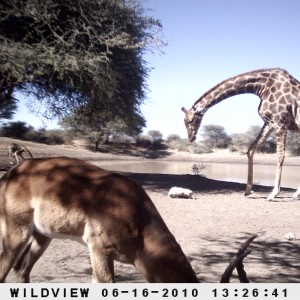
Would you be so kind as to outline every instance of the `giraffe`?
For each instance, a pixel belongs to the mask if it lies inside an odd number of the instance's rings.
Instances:
[[[267,200],[272,201],[279,194],[281,181],[282,168],[285,156],[286,139],[288,130],[295,131],[300,131],[300,82],[291,75],[286,70],[279,68],[273,68],[271,69],[263,69],[245,73],[230,78],[220,83],[208,91],[199,98],[189,110],[182,107],[182,111],[186,114],[184,120],[190,142],[194,141],[204,115],[207,110],[225,99],[236,95],[248,93],[254,94],[260,98],[260,103],[258,108],[258,112],[264,123],[263,127],[258,135],[247,151],[248,163],[248,170],[247,185],[245,195],[247,196],[252,193],[253,179],[253,159],[255,152],[271,133],[275,131],[276,137],[276,143],[277,163],[274,187]],[[293,195],[296,200],[300,194],[300,185],[297,190]]]

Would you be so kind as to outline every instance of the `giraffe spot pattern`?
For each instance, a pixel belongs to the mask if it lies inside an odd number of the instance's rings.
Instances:
[[[201,105],[201,111],[212,106],[229,97],[240,94],[247,93],[252,93],[260,97],[261,101],[258,111],[264,121],[272,122],[275,131],[284,126],[290,126],[291,124],[295,124],[300,127],[300,117],[297,108],[300,107],[300,82],[286,71],[279,68],[259,70],[242,74],[228,79],[222,82],[210,90],[197,100],[194,106],[198,106]],[[290,110],[287,106],[291,106]]]
[[[268,199],[271,200],[276,196],[280,189],[280,185],[281,167],[283,162],[285,147],[285,139],[287,134],[287,130],[296,130],[300,131],[300,82],[286,71],[280,68],[266,69],[249,72],[232,77],[220,83],[205,93],[196,101],[191,110],[204,113],[200,117],[199,122],[200,122],[206,110],[223,100],[229,97],[240,94],[249,93],[257,95],[261,100],[259,105],[258,112],[265,124],[262,130],[262,134],[273,130],[276,134],[277,142],[277,170],[274,188]],[[187,123],[186,124],[189,133],[193,128],[193,134],[192,139],[188,136],[190,140],[194,140],[200,126],[189,127],[193,126]],[[259,136],[248,150],[254,152],[255,147],[261,141]],[[254,182],[248,179],[246,193],[248,193]],[[300,187],[297,192],[297,196],[300,195]],[[186,112],[185,120],[187,120],[188,112]]]

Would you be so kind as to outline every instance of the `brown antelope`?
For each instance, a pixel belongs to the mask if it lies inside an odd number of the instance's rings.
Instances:
[[[9,157],[13,157],[14,158],[16,163],[19,163],[19,157],[23,159],[24,161],[23,153],[26,153],[29,157],[33,158],[32,154],[31,153],[28,148],[23,145],[20,145],[16,143],[13,143],[9,145],[8,154]]]
[[[142,187],[126,177],[99,168],[81,160],[59,157],[61,158],[35,159],[25,160],[7,172],[0,181],[0,214],[3,243],[3,252],[0,258],[0,282],[4,282],[9,271],[13,268],[20,282],[30,282],[30,273],[37,260],[41,257],[53,238],[71,238],[87,245],[90,253],[92,268],[92,282],[114,282],[114,260],[132,264],[140,271],[148,282],[198,282],[196,275],[181,248],[171,233],[149,197]],[[227,272],[230,276],[234,268],[242,264],[242,260],[247,254],[244,250],[237,257]]]

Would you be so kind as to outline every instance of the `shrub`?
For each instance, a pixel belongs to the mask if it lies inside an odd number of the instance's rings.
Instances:
[[[287,142],[287,149],[291,154],[296,156],[299,155],[300,155],[300,134],[296,132],[290,132],[288,133]]]
[[[36,130],[30,125],[24,122],[19,121],[17,122],[11,122],[3,124],[0,130],[0,135],[2,136],[14,138],[22,140],[30,141],[54,145],[55,144],[62,144],[66,142],[71,142],[71,137],[68,133],[68,131],[57,129],[50,130],[42,129]]]
[[[171,149],[179,151],[187,152],[189,149],[188,141],[187,143],[186,141],[179,139],[181,140],[173,140],[167,143],[167,144]]]
[[[14,138],[20,139],[24,139],[27,133],[34,130],[34,128],[26,123],[24,122],[19,121],[17,122],[12,122],[4,123],[1,128],[1,136],[9,137]]]
[[[192,143],[189,147],[189,152],[194,154],[198,154],[209,153],[213,152],[210,144],[202,143]]]
[[[203,175],[201,174],[202,172],[206,167],[207,166],[202,163],[196,163],[192,165],[192,171],[194,175]]]
[[[181,137],[177,134],[170,134],[167,138],[166,140],[169,144],[169,142],[181,140]]]
[[[247,132],[243,133],[237,133],[232,135],[231,137],[232,141],[230,146],[229,148],[231,152],[238,151],[243,153],[247,152],[248,149],[255,140],[257,137],[261,129],[260,126],[250,126],[250,127]],[[276,150],[276,142],[274,136],[275,135],[272,135],[259,147],[258,152],[270,153],[274,153]]]
[[[148,136],[152,143],[157,142],[155,143],[161,142],[163,137],[162,133],[158,130],[149,130],[147,133]]]
[[[225,128],[223,126],[217,125],[204,125],[202,131],[202,135],[201,133],[204,142],[212,148],[227,148],[231,142],[231,137],[225,132]]]

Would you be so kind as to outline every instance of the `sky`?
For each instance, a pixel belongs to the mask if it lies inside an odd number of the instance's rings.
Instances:
[[[146,53],[144,58],[151,70],[147,82],[149,91],[145,102],[141,108],[147,122],[144,132],[151,130],[159,130],[165,138],[170,134],[178,134],[185,139],[187,135],[183,121],[184,115],[180,107],[190,108],[195,101],[208,90],[223,80],[241,73],[263,68],[281,67],[287,70],[300,81],[300,0],[200,0],[144,0],[144,5],[148,15],[160,20],[163,26],[164,39],[169,44],[162,49],[165,54],[155,53]],[[252,125],[262,125],[263,123],[257,112],[259,98],[253,95],[240,95],[225,100],[208,110],[205,115],[201,126],[211,124],[223,126],[228,134],[244,132]],[[27,112],[24,103],[14,119],[22,120],[38,128],[42,122]],[[50,128],[55,126],[54,122],[43,124]],[[201,129],[198,134],[199,139],[201,135]]]

